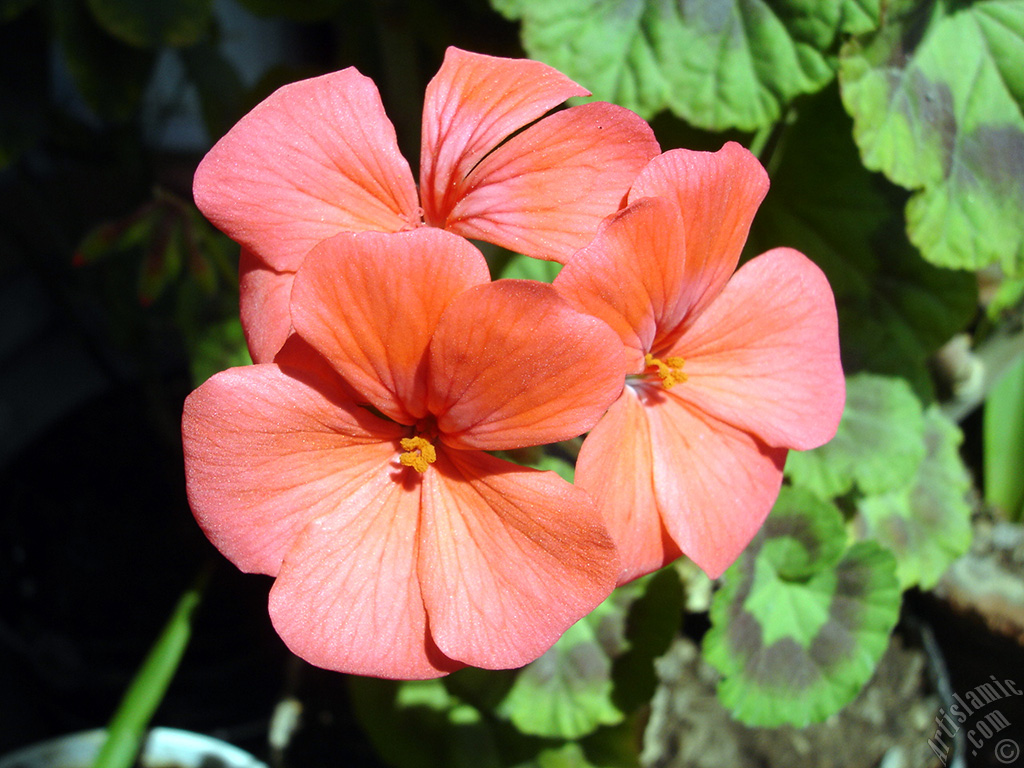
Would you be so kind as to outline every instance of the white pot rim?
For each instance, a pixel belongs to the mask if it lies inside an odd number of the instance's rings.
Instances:
[[[218,739],[198,733],[172,728],[157,727],[150,730],[142,749],[141,765],[178,766],[186,768],[215,765],[221,768],[268,768],[265,764],[240,748]],[[31,745],[0,757],[0,768],[90,768],[105,739],[106,729],[96,729],[65,735]]]

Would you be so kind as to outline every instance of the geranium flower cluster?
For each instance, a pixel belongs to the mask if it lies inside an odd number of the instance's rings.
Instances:
[[[463,666],[509,669],[537,658],[616,587],[685,554],[714,577],[730,564],[759,528],[779,491],[786,452],[820,445],[834,434],[844,402],[834,302],[826,279],[807,258],[787,248],[771,251],[736,269],[752,218],[768,187],[767,176],[753,155],[734,143],[715,153],[660,150],[649,126],[628,110],[599,102],[546,113],[585,90],[546,65],[450,50],[426,92],[418,188],[372,82],[351,69],[285,86],[259,105],[218,142],[197,169],[194,198],[206,216],[241,245],[241,317],[255,365],[218,373],[188,397],[183,432],[189,502],[206,535],[239,569],[275,576],[269,603],[273,625],[294,653],[317,665],[350,673],[398,678],[430,678]],[[485,259],[469,238],[566,265],[553,285],[524,280],[492,280]],[[494,453],[584,436],[574,483],[497,457]]]

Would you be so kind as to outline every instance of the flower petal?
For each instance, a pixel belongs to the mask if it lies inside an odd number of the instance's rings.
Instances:
[[[650,431],[656,496],[664,525],[680,549],[712,578],[720,576],[752,539],[772,507],[780,489],[787,449],[768,447],[755,437],[701,413],[673,396],[674,390],[649,390],[645,411]]]
[[[622,390],[626,367],[620,341],[604,322],[576,311],[550,285],[524,280],[502,280],[473,288],[456,298],[442,316],[430,348],[430,412],[436,415],[443,442],[451,447],[499,450],[550,443],[577,436],[591,428]]]
[[[441,315],[452,299],[467,288],[490,280],[484,256],[465,239],[437,229],[422,228],[408,232],[341,234],[317,246],[307,257],[296,276],[291,299],[292,322],[297,333],[327,358],[356,391],[387,416],[407,425],[426,416],[426,350]]]
[[[438,461],[424,477],[424,511],[420,566],[420,578],[432,634],[444,654],[476,667],[507,668],[522,666],[540,656],[574,623],[596,607],[613,590],[618,569],[617,555],[594,503],[587,494],[553,474],[516,466],[479,451],[438,451]]]
[[[353,674],[402,679],[435,678],[463,666],[439,652],[430,637],[418,576],[420,557],[417,540],[421,510],[419,485],[406,487],[393,476],[393,471],[383,467],[364,474],[364,485],[338,504],[334,512],[311,523],[287,556],[270,594],[270,614],[276,630],[294,653],[316,666]]]
[[[576,465],[575,484],[589,493],[596,501],[619,553],[621,564],[619,583],[625,583],[660,568],[680,556],[679,548],[667,534],[662,521],[654,488],[653,460],[650,433],[645,410],[632,387],[626,387],[620,397],[584,440]]]
[[[286,551],[305,526],[328,513],[360,487],[364,474],[395,459],[401,427],[382,420],[346,400],[342,391],[321,382],[319,389],[286,374],[275,364],[230,369],[215,375],[186,398],[182,424],[187,490],[190,506],[207,536],[222,553],[244,571],[276,575]]]
[[[755,156],[735,142],[728,142],[716,153],[676,149],[658,156],[644,168],[629,191],[629,203],[643,197],[665,197],[676,202],[683,217],[689,270],[699,269],[700,277],[691,290],[694,297],[691,316],[698,314],[718,293],[735,270],[755,214],[768,189],[768,176]]]
[[[649,125],[630,110],[606,103],[591,103],[550,115],[511,139],[482,160],[455,189],[459,197],[448,214],[444,227],[463,236],[488,241],[527,255],[565,263],[573,253],[591,240],[601,221],[621,207],[627,191],[644,165],[660,151]]]
[[[686,259],[683,222],[675,206],[664,198],[642,198],[610,218],[592,242],[573,256],[554,281],[555,288],[577,309],[602,319],[617,331],[623,343],[633,351],[635,360],[634,373],[643,369],[644,355],[659,345],[663,329],[673,329],[683,321],[693,300],[692,289],[699,279],[692,262]]]
[[[441,68],[426,88],[421,141],[421,161],[420,184],[425,220],[430,225],[442,227],[459,195],[457,191],[472,168],[505,138],[572,96],[590,95],[587,91],[553,68],[536,61],[495,57],[472,53],[449,46]]]
[[[315,244],[341,231],[398,231],[419,222],[416,188],[408,163],[399,152],[394,129],[385,114],[375,84],[352,68],[283,86],[246,115],[210,150],[197,169],[194,182],[195,202],[209,220],[277,271],[295,271],[304,256]]]
[[[741,267],[704,313],[697,318],[675,345],[672,353],[684,357],[688,380],[671,391],[702,411],[756,435],[770,445],[801,449],[814,448],[834,436],[845,403],[845,383],[840,361],[837,318],[833,295],[826,277],[816,265],[797,251],[779,248],[757,257]]]
[[[271,362],[292,331],[289,305],[291,289],[294,278],[294,272],[278,272],[268,267],[255,255],[243,247],[239,264],[240,310],[241,323],[252,360],[256,363]]]

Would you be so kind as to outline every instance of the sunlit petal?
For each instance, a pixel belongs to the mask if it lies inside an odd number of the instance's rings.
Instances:
[[[398,149],[394,130],[384,111],[374,82],[351,68],[283,86],[245,116],[214,146],[199,165],[194,180],[195,203],[214,224],[277,271],[295,271],[305,254],[317,243],[341,231],[397,231],[419,222],[417,194],[410,168]]]
[[[320,667],[355,674],[406,679],[435,678],[463,665],[441,654],[430,637],[418,575],[419,570],[420,486],[404,487],[393,478],[394,470],[382,465],[376,473],[366,472],[363,484],[347,498],[339,500],[334,512],[311,523],[288,553],[270,595],[270,613],[276,630],[295,654]]]
[[[845,402],[845,383],[840,361],[837,318],[832,291],[822,271],[799,252],[789,249],[776,249],[753,259],[738,270],[725,288],[679,340],[671,353],[684,357],[687,382],[672,389],[672,393],[705,412],[746,431],[754,433],[770,445],[807,450],[822,444],[834,436]]]
[[[289,306],[291,289],[294,276],[293,272],[276,272],[246,249],[242,249],[239,266],[240,312],[241,323],[252,360],[256,363],[271,362],[292,331]]]
[[[671,150],[655,158],[644,168],[629,192],[629,202],[645,197],[661,196],[676,202],[683,218],[689,271],[700,274],[691,290],[693,297],[691,314],[696,315],[717,295],[735,269],[755,214],[768,189],[768,176],[757,158],[739,144],[730,141],[717,152],[701,152],[682,149]]]
[[[776,499],[781,483],[787,450],[769,447],[754,437],[698,411],[673,396],[674,391],[647,390],[646,411],[650,432],[654,470],[655,492],[665,527],[681,550],[710,576],[717,577],[732,563],[760,527]]]
[[[460,195],[462,182],[476,164],[508,136],[573,96],[589,95],[587,91],[553,68],[536,61],[485,56],[450,47],[438,72],[427,86],[423,115],[420,185],[426,223],[443,228],[450,210]]]
[[[318,389],[287,375],[275,364],[230,369],[215,375],[186,398],[182,426],[188,499],[197,520],[214,545],[243,571],[276,574],[286,551],[307,524],[327,514],[359,488],[366,473],[394,459],[400,427],[377,418],[347,400],[342,389],[331,389],[321,380]]]
[[[464,239],[430,227],[394,234],[371,233],[341,234],[321,244],[308,255],[294,281],[291,305],[292,322],[298,334],[316,348],[366,400],[392,419],[409,425],[426,415],[427,348],[443,311],[456,296],[469,287],[490,281],[488,269],[482,254]]]
[[[692,289],[698,278],[686,256],[683,225],[676,207],[663,198],[642,198],[608,220],[592,243],[575,254],[555,280],[554,285],[576,308],[600,318],[617,331],[623,343],[633,351],[636,365],[642,370],[644,356],[660,342],[664,329],[674,329],[687,314],[693,299]]]
[[[627,386],[622,395],[585,439],[576,464],[575,483],[595,499],[619,553],[622,566],[619,581],[623,583],[658,569],[680,555],[679,549],[667,534],[663,525],[654,489],[652,448],[646,413],[635,391]]]
[[[550,472],[540,472],[510,464],[481,452],[444,450],[424,480],[424,519],[419,571],[433,638],[447,655],[474,666],[489,668],[518,667],[535,659],[550,647],[566,629],[597,606],[613,589],[619,561],[595,505],[588,495]]]
[[[621,391],[626,368],[622,345],[613,331],[602,321],[574,310],[550,285],[524,280],[503,280],[470,289],[454,300],[441,319],[430,349],[430,411],[435,414],[445,443],[453,447],[498,450],[555,442],[576,436],[591,428]]]
[[[498,244],[516,252],[563,263],[576,251],[591,240],[602,219],[622,207],[627,190],[645,164],[660,151],[649,125],[631,111],[606,103],[592,103],[553,114],[520,133],[482,160],[457,188],[459,197],[446,217],[445,227],[464,236]]]

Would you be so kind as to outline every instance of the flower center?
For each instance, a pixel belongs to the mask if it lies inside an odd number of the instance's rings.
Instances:
[[[660,379],[665,389],[670,389],[676,384],[686,382],[688,378],[682,369],[685,362],[683,357],[668,357],[663,360],[655,357],[648,352],[645,356],[646,371],[645,376],[655,372]]]
[[[426,438],[418,437],[404,438],[399,442],[404,452],[399,458],[401,464],[412,468],[420,473],[425,472],[429,465],[435,462],[437,457],[435,448]]]

